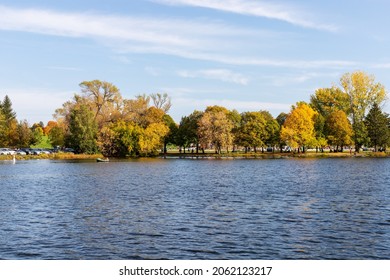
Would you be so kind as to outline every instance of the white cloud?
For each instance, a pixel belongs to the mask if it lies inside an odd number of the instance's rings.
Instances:
[[[38,9],[18,9],[6,7],[0,5],[0,30],[6,30],[26,32],[58,36],[91,38],[99,40],[108,44],[116,45],[119,42],[128,43],[123,46],[117,45],[118,49],[126,49],[126,46],[134,46],[134,49],[151,46],[149,50],[156,49],[172,49],[184,48],[188,50],[194,50],[198,49],[205,50],[211,47],[215,42],[214,38],[218,40],[226,38],[254,35],[252,31],[237,28],[214,22],[202,22],[179,20],[172,19],[109,15],[86,13],[70,13]]]
[[[227,82],[244,85],[248,85],[249,79],[243,75],[239,73],[235,73],[229,70],[225,69],[205,69],[207,70],[191,71],[187,71],[183,70],[178,72],[179,76],[187,78],[202,78],[218,80],[222,81]]]
[[[390,63],[377,63],[379,64],[374,64],[370,66],[371,68],[384,69],[390,69]]]
[[[299,84],[303,84],[311,80],[315,80],[317,79],[326,77],[327,78],[332,78],[333,81],[335,81],[343,74],[341,73],[336,71],[334,72],[323,73],[319,72],[306,72],[298,74],[287,74],[276,75],[272,76],[272,75],[261,77],[263,78],[270,82],[273,86],[282,87],[286,86]]]
[[[119,59],[124,62],[129,63],[125,58],[125,53],[146,53],[170,55],[188,59],[209,61],[232,65],[262,66],[277,67],[306,68],[340,68],[353,66],[355,62],[343,61],[310,61],[263,59],[258,57],[258,51],[254,54],[248,53],[248,46],[256,50],[256,42],[267,41],[271,42],[278,38],[281,34],[264,31],[257,31],[239,28],[219,22],[213,21],[180,20],[176,19],[126,16],[109,15],[86,13],[75,13],[38,9],[19,9],[0,6],[0,30],[27,32],[52,36],[61,36],[91,39],[111,48],[117,53],[113,59]],[[247,2],[232,1],[237,4]],[[246,57],[241,53],[246,50]]]
[[[323,24],[319,24],[306,18],[309,17],[286,3],[280,4],[270,3],[265,1],[245,0],[167,0],[152,0],[152,1],[164,4],[173,5],[179,5],[199,7],[213,9],[233,13],[252,16],[269,18],[283,21],[295,25],[307,28],[309,28],[330,31],[336,31],[337,27],[333,25]]]

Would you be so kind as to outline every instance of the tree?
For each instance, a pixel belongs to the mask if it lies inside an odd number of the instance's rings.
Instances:
[[[215,149],[216,153],[221,153],[222,148],[226,148],[228,152],[230,146],[233,144],[233,135],[232,133],[233,125],[232,121],[228,117],[229,112],[226,108],[218,106],[212,106],[207,108],[205,112],[201,118],[198,123],[198,132],[200,143],[204,148],[212,145]]]
[[[17,126],[18,124],[16,118],[16,114],[13,109],[12,107],[12,103],[7,94],[4,98],[3,102],[0,102],[0,109],[2,116],[2,124],[0,124],[2,126],[2,130],[3,138],[1,142],[2,142],[4,146],[16,146],[17,144],[18,137],[17,130]]]
[[[181,120],[179,126],[176,139],[177,143],[181,148],[182,146],[185,154],[185,148],[192,144],[196,144],[196,153],[200,152],[199,151],[199,136],[198,134],[199,122],[202,117],[204,113],[196,110],[188,116],[184,116]]]
[[[69,133],[65,139],[65,144],[74,149],[79,153],[83,153],[92,154],[97,152],[97,137],[98,127],[93,112],[88,103],[81,99],[77,105],[71,110],[69,118]]]
[[[354,134],[355,150],[359,151],[361,147],[367,140],[367,133],[364,121],[367,112],[375,103],[379,105],[385,100],[387,94],[385,88],[382,84],[375,82],[375,77],[368,75],[362,71],[358,71],[353,73],[346,73],[341,77],[340,81],[343,92],[348,95],[349,101],[349,106]]]
[[[162,94],[158,93],[156,94],[151,94],[150,96],[152,100],[155,107],[162,110],[165,114],[168,112],[172,105],[171,103],[171,99],[168,95],[167,93]]]
[[[129,121],[134,123],[137,124],[142,125],[147,110],[149,109],[150,97],[145,95],[140,95],[133,99],[128,99],[124,100],[123,105],[122,117],[125,121]]]
[[[118,122],[112,123],[108,126],[104,127],[100,132],[99,140],[98,144],[101,151],[105,156],[114,156],[118,157],[135,156],[139,156],[139,137],[142,132],[142,128],[135,124],[134,123],[126,122],[123,120],[119,120]]]
[[[389,127],[390,123],[389,115],[385,113],[384,114],[376,102],[374,104],[367,115],[365,119],[365,125],[367,129],[367,132],[369,140],[369,144],[373,146],[376,152],[378,146],[384,149],[389,145],[390,135]]]
[[[280,136],[281,134],[281,129],[284,124],[286,119],[287,119],[288,115],[287,113],[281,112],[276,118],[276,120],[279,126],[279,132],[278,139],[279,149],[281,153],[283,150],[283,146],[287,144],[282,140]]]
[[[59,146],[60,147],[64,146],[65,142],[65,131],[63,127],[58,125],[51,127],[51,128],[48,134],[50,142],[53,147]]]
[[[257,147],[261,147],[264,146],[268,135],[266,127],[267,125],[267,121],[264,116],[261,112],[246,112],[241,114],[241,124],[236,135],[238,145],[245,147],[246,152],[249,147],[253,147],[255,152],[257,152]]]
[[[122,120],[117,121],[103,128],[100,132],[98,144],[101,151],[105,156],[114,156],[121,157],[132,156],[134,157],[139,156],[150,156],[157,155],[162,146],[164,137],[167,135],[169,128],[163,123],[156,123],[150,124],[147,128],[143,128],[136,124]]]
[[[330,145],[336,147],[335,151],[338,151],[339,146],[343,152],[343,145],[352,145],[352,138],[353,134],[352,127],[344,111],[338,110],[339,111],[334,111],[328,115],[326,122],[325,129],[327,133],[327,139]]]
[[[104,124],[110,121],[117,115],[120,108],[122,102],[122,98],[119,90],[116,86],[111,83],[104,81],[96,80],[91,81],[85,81],[80,84],[81,90],[84,95],[84,97],[92,103],[92,109],[94,113],[94,117],[100,129],[105,125]]]
[[[151,156],[158,155],[159,151],[163,145],[163,141],[164,137],[168,134],[169,128],[163,123],[151,123],[148,127],[144,129],[140,135],[139,142],[138,141],[139,147],[139,151],[140,155],[145,156]]]
[[[19,148],[28,147],[32,144],[33,144],[34,137],[33,139],[33,133],[29,126],[28,122],[26,120],[18,122],[17,131],[18,138],[17,145]]]
[[[164,147],[163,149],[165,154],[167,151],[167,145],[172,144],[176,144],[177,142],[178,125],[175,122],[170,115],[165,114],[163,118],[165,124],[168,128],[169,130],[168,134],[164,137]]]
[[[264,143],[272,147],[272,150],[274,150],[274,146],[279,143],[280,133],[280,126],[277,120],[273,118],[273,116],[267,111],[260,111],[260,112],[264,117],[266,121],[266,133],[267,131],[266,137]]]
[[[315,116],[314,121],[314,125],[316,141],[316,152],[318,152],[319,147],[322,152],[323,152],[323,148],[328,144],[326,138],[325,124],[326,120],[324,116],[321,114],[319,113]]]
[[[48,121],[47,125],[46,125],[43,129],[45,135],[49,135],[51,129],[54,127],[58,126],[58,123],[55,121]]]
[[[32,129],[32,135],[33,135],[32,139],[31,144],[35,145],[41,142],[44,135],[44,133],[42,128],[39,124],[38,126],[34,126],[30,129]]]
[[[5,142],[7,141],[6,128],[5,118],[4,115],[0,109],[0,144],[1,146],[5,146]]]
[[[286,119],[282,127],[281,132],[281,137],[282,141],[284,141],[290,146],[298,149],[299,153],[301,148],[304,153],[305,147],[311,144],[315,143],[315,134],[314,127],[315,117],[317,113],[309,106],[301,101],[295,108],[294,106],[292,110]]]
[[[325,118],[334,111],[342,110],[348,115],[350,111],[350,107],[348,94],[347,94],[340,89],[334,86],[330,88],[321,88],[316,90],[314,95],[311,95],[310,100],[310,106]]]
[[[12,103],[7,94],[4,98],[3,102],[0,102],[0,108],[4,116],[4,118],[7,123],[11,121],[16,119],[16,114],[12,108]]]

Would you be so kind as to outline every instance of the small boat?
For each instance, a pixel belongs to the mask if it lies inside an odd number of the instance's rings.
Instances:
[[[96,161],[99,162],[109,162],[109,159],[107,158],[97,158]]]

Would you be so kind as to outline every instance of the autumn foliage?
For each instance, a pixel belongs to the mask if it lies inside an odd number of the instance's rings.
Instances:
[[[340,87],[319,88],[310,97],[310,102],[299,102],[291,107],[291,112],[279,114],[275,119],[269,112],[262,110],[241,113],[219,106],[209,106],[203,111],[195,111],[187,116],[183,116],[178,125],[168,114],[172,105],[168,94],[139,95],[132,99],[123,98],[118,88],[109,82],[96,80],[80,82],[80,92],[55,111],[54,120],[48,122],[45,127],[41,122],[30,127],[26,121],[17,122],[10,98],[6,96],[0,104],[0,146],[17,147],[27,147],[37,142],[45,136],[49,138],[52,145],[72,148],[78,153],[91,154],[101,152],[106,156],[127,157],[158,155],[161,151],[166,152],[168,146],[178,147],[181,152],[204,152],[211,149],[218,153],[240,150],[257,152],[261,150],[305,152],[309,147],[321,151],[328,145],[332,151],[342,151],[344,147],[351,148],[354,144],[357,152],[363,146],[371,146],[376,150],[385,150],[390,143],[390,116],[382,111],[381,106],[386,97],[387,93],[383,85],[375,81],[374,77],[358,71],[353,73],[346,73],[340,79]]]

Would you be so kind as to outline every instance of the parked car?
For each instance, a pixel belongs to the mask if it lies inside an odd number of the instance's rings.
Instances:
[[[0,155],[14,155],[15,153],[15,151],[8,148],[0,148]]]
[[[66,153],[75,153],[75,150],[71,148],[65,148],[63,151]]]
[[[17,155],[27,155],[27,153],[22,149],[18,149],[16,152]]]
[[[49,150],[45,149],[37,149],[39,150],[41,154],[51,154],[51,152]]]
[[[33,148],[29,150],[31,152],[28,154],[33,155],[37,155],[41,154],[41,150],[39,149]]]

